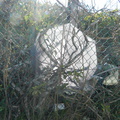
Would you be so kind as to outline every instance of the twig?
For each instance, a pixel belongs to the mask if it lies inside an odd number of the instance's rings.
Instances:
[[[115,100],[114,100],[108,103],[110,103],[110,104],[115,102],[120,101],[120,98],[119,98]]]
[[[112,68],[104,71],[97,74],[96,73],[97,76],[110,71],[113,70],[120,69],[120,65],[119,67]]]
[[[41,40],[43,40],[40,38],[45,36],[41,36],[40,33],[37,35],[37,37],[35,41],[39,43],[39,45],[41,48],[50,59],[52,61],[56,64],[58,64],[58,61],[54,59],[53,58],[49,53],[49,51],[47,51],[45,47],[41,44]],[[39,40],[38,41],[38,39],[39,39]]]
[[[73,32],[72,39],[72,43],[75,48],[75,52],[74,50],[70,56],[69,62],[70,62],[74,53],[77,52],[78,49],[76,45],[75,44],[75,40],[74,42],[75,35],[79,32],[75,33],[75,29],[73,27]]]
[[[79,53],[72,59],[68,61],[68,63],[63,67],[65,68],[69,67],[75,60],[76,59],[83,54],[83,53],[86,49],[88,45],[88,40],[86,36],[86,35],[83,34],[86,42],[86,44],[83,49],[82,49],[80,53]]]

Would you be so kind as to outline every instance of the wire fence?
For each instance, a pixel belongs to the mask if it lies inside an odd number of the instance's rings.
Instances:
[[[97,5],[94,0],[91,2],[91,6],[86,5],[83,1],[75,0],[68,0],[64,5],[62,1],[57,0],[55,4],[52,2],[27,0],[27,1],[10,0],[6,1],[2,0],[0,3],[0,66],[0,119],[9,120],[19,120],[23,119],[34,120],[103,120],[119,120],[120,118],[120,75],[120,20],[119,1],[115,2],[109,1],[103,8],[97,9]],[[113,7],[115,9],[109,9]]]

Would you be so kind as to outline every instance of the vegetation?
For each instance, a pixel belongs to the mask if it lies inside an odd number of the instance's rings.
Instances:
[[[85,17],[84,18],[83,24],[85,24],[84,27],[86,30],[90,30],[89,31],[88,33],[97,41],[99,62],[103,62],[103,63],[107,62],[114,65],[119,66],[120,64],[120,56],[119,52],[120,42],[120,32],[119,28],[120,26],[119,22],[120,20],[119,11],[117,10],[108,10],[98,13],[94,13],[93,15],[89,15]],[[96,24],[90,27],[90,23],[91,25],[92,23],[96,23]],[[95,32],[91,34],[90,31],[91,31]],[[97,24],[96,22],[97,20]]]
[[[64,8],[56,4],[54,5],[48,4],[50,3],[42,4],[38,3],[33,0],[9,0],[6,2],[0,2],[0,52],[0,119],[9,120],[66,120],[79,120],[91,118],[89,119],[94,120],[120,120],[120,85],[110,87],[98,86],[96,88],[96,92],[91,96],[79,91],[72,95],[67,95],[63,92],[66,86],[66,85],[56,87],[52,90],[44,97],[46,93],[46,86],[44,82],[40,84],[35,82],[35,76],[31,64],[30,50],[38,33],[43,31],[48,28],[52,27],[59,24],[63,24],[67,23],[67,15],[65,12]],[[97,43],[98,58],[98,62],[103,64],[106,62],[113,64],[120,67],[120,22],[120,15],[118,14],[119,10],[104,10],[96,13],[89,12],[85,14],[81,14],[80,18],[82,30],[95,39]],[[54,111],[54,105],[60,103],[65,103],[65,109],[58,111]]]

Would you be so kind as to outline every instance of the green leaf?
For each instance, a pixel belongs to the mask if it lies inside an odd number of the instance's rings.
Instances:
[[[25,21],[28,21],[29,17],[30,16],[26,15],[24,17]]]

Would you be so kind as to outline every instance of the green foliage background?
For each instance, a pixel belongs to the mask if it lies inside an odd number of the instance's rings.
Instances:
[[[40,108],[35,108],[39,103],[41,99],[38,97],[41,95],[41,91],[44,92],[45,90],[44,83],[40,85],[35,85],[37,84],[31,82],[34,78],[33,69],[32,71],[31,62],[30,51],[38,32],[41,32],[48,28],[58,25],[61,25],[67,23],[67,16],[63,7],[56,5],[58,4],[52,5],[48,3],[44,4],[38,4],[33,0],[21,0],[15,3],[14,0],[11,0],[11,2],[1,4],[0,9],[0,72],[0,119],[9,120],[24,120],[28,119],[35,120],[70,120],[79,120],[86,116],[90,117],[93,120],[120,120],[120,93],[118,90],[120,86],[113,88],[109,90],[101,87],[97,88],[99,92],[92,98],[88,98],[87,94],[81,96],[82,93],[78,93],[74,96],[66,97],[53,92],[48,94],[43,106],[45,112],[40,112]],[[94,13],[90,12],[86,13],[85,14],[83,10],[80,15],[80,26],[83,31],[96,40],[97,44],[98,62],[103,64],[106,62],[113,64],[120,67],[120,19],[119,10],[104,10],[99,12]],[[65,102],[66,109],[62,111],[55,112],[47,107],[59,102]],[[55,91],[59,91],[65,88],[65,86],[57,87]],[[94,22],[99,21],[96,23]]]

